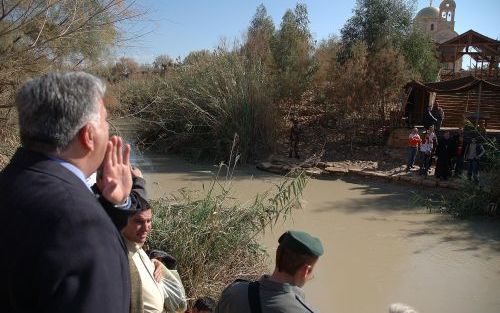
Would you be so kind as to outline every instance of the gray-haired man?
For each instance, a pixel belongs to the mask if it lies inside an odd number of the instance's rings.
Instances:
[[[4,241],[2,258],[0,258],[0,307],[7,312],[130,312],[130,282],[126,251],[118,231],[95,196],[85,184],[85,180],[103,164],[103,182],[101,186],[101,196],[117,207],[129,205],[132,182],[129,161],[130,147],[123,148],[122,139],[115,137],[109,139],[104,102],[105,85],[94,76],[80,72],[66,73],[53,73],[30,80],[21,88],[16,99],[19,116],[19,124],[22,146],[16,153],[9,164],[0,175],[0,190],[1,208],[4,224],[0,229],[0,236]]]

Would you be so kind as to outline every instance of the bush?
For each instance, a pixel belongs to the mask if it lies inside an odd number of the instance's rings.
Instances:
[[[127,80],[114,87],[118,92],[122,110],[129,114],[133,114],[151,126],[147,132],[143,134],[143,140],[159,149],[168,149],[193,155],[198,158],[220,159],[228,155],[236,134],[239,141],[235,148],[239,150],[243,162],[274,150],[278,115],[271,102],[270,89],[262,64],[250,60],[240,54],[219,49],[208,60],[204,59],[197,64],[176,65],[166,77],[152,76],[142,80]]]
[[[257,195],[251,203],[239,204],[231,196],[230,183],[221,184],[219,179],[215,179],[204,195],[180,189],[177,196],[168,199],[164,198],[150,202],[154,209],[153,230],[148,241],[149,247],[167,251],[177,258],[179,271],[189,297],[210,296],[217,299],[222,289],[236,278],[253,279],[262,274],[266,267],[266,254],[264,249],[257,241],[259,235],[270,226],[289,215],[292,209],[300,207],[299,198],[307,182],[305,175],[302,173],[294,178],[289,177],[276,186],[275,194],[270,191]]]
[[[17,125],[13,121],[13,114],[9,114],[14,111],[13,107],[8,109],[4,109],[2,113],[5,112],[5,118],[0,121],[0,170],[2,170],[8,163],[13,155],[20,144],[20,139],[18,133]]]

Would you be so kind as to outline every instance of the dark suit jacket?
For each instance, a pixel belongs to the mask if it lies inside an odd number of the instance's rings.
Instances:
[[[39,153],[20,148],[16,153],[9,164],[0,175],[0,208],[2,218],[0,228],[0,238],[4,241],[0,263],[0,307],[2,312],[93,312],[120,313],[129,312],[130,304],[130,285],[129,270],[125,246],[118,231],[93,194],[79,178],[56,162]]]

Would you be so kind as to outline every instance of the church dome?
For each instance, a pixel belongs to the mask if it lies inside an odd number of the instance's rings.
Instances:
[[[439,18],[439,9],[435,7],[430,6],[425,8],[424,8],[417,13],[416,17],[417,19],[422,18]]]

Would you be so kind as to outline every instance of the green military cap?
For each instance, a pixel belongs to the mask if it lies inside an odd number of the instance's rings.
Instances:
[[[309,234],[305,232],[299,231],[288,231],[281,235],[278,241],[280,245],[284,246],[292,250],[297,253],[301,254],[305,254],[317,257],[321,256],[324,252],[323,246],[318,238],[314,237]]]

